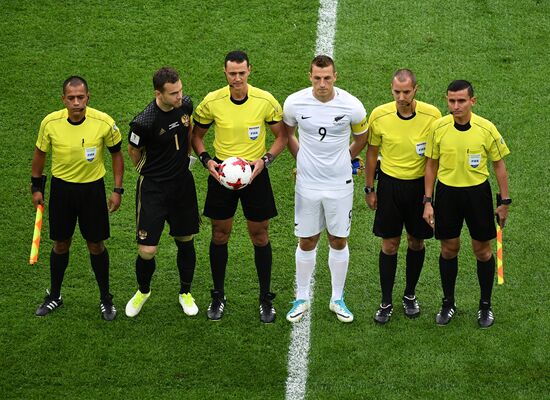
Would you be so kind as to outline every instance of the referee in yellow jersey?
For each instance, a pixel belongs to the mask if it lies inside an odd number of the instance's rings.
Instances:
[[[207,196],[203,214],[211,219],[212,235],[210,246],[210,262],[214,288],[211,292],[212,299],[207,312],[209,320],[221,320],[226,303],[224,291],[225,272],[228,259],[228,242],[232,228],[234,214],[240,199],[251,240],[254,246],[254,258],[260,286],[259,305],[260,320],[266,324],[275,321],[274,295],[270,290],[272,262],[272,251],[268,233],[269,219],[278,215],[267,168],[278,154],[286,147],[287,139],[282,119],[282,109],[276,99],[269,93],[247,83],[251,69],[247,54],[241,51],[232,51],[225,56],[224,71],[228,85],[207,95],[197,107],[193,115],[194,125],[192,137],[193,148],[203,164],[209,171]],[[220,184],[217,169],[223,160],[232,156],[239,156],[249,161],[253,169],[252,182],[243,189],[235,191],[227,189]],[[211,125],[214,125],[214,140],[215,158],[211,157],[205,148],[204,137]],[[266,124],[270,127],[275,139],[270,149],[266,152],[266,141],[267,135]]]
[[[458,258],[461,230],[465,219],[471,237],[473,251],[477,260],[477,272],[480,289],[480,301],[477,319],[480,328],[489,328],[494,322],[494,317],[491,307],[491,296],[495,272],[495,262],[490,241],[496,237],[496,230],[493,218],[495,211],[502,228],[505,224],[511,200],[509,196],[507,171],[503,158],[509,154],[509,150],[499,132],[491,122],[473,113],[472,108],[476,101],[471,83],[464,80],[455,80],[447,87],[447,105],[451,113],[435,122],[428,139],[426,149],[427,160],[425,177],[424,218],[435,230],[435,236],[441,243],[441,252],[439,262],[441,281],[444,295],[441,309],[435,318],[438,325],[447,325],[456,312],[455,295],[455,284],[458,271]],[[488,167],[490,161],[493,166],[502,201],[494,211],[493,207],[491,189],[488,179],[489,174]],[[435,198],[433,198],[434,184],[437,177],[437,184]]]
[[[431,124],[442,115],[436,107],[414,99],[418,89],[415,73],[408,69],[400,69],[395,72],[392,78],[391,89],[394,101],[375,108],[369,118],[369,142],[367,152],[367,166],[365,194],[368,207],[376,211],[373,229],[375,235],[382,238],[382,248],[379,254],[379,269],[382,297],[380,306],[374,316],[375,323],[384,324],[389,321],[393,311],[392,294],[396,272],[398,251],[404,225],[407,232],[406,277],[406,284],[402,300],[405,316],[412,319],[419,315],[420,308],[416,295],[416,288],[424,262],[425,254],[424,240],[433,237],[433,230],[422,218],[423,211],[424,173],[426,160],[424,155],[426,140]],[[379,154],[382,154],[380,166],[378,188],[374,189],[375,170]]]
[[[89,99],[88,83],[81,77],[72,76],[64,81],[62,99],[66,108],[52,113],[45,117],[41,124],[32,161],[32,170],[31,187],[34,205],[43,204],[44,200],[41,184],[41,176],[44,170],[47,152],[52,151],[51,170],[52,174],[49,207],[50,238],[53,242],[53,248],[50,254],[50,273],[51,283],[50,290],[43,303],[36,311],[36,316],[45,316],[62,305],[61,288],[65,271],[68,265],[70,248],[77,220],[81,234],[87,243],[92,267],[99,287],[100,297],[100,309],[102,317],[109,321],[116,317],[116,312],[109,289],[109,256],[103,242],[110,236],[108,213],[116,211],[121,203],[124,164],[121,149],[121,134],[112,118],[106,114],[87,106]],[[115,188],[107,201],[103,178],[106,172],[104,164],[104,152],[105,146],[111,154]]]

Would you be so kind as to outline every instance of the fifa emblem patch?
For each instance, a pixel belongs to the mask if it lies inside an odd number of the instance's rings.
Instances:
[[[255,140],[259,137],[260,131],[260,126],[255,126],[253,127],[249,127],[248,130],[248,135],[251,140]]]
[[[97,152],[96,147],[92,147],[88,148],[85,148],[85,157],[88,162],[92,162],[95,158]]]
[[[140,142],[140,136],[139,136],[133,132],[131,132],[130,136],[129,141],[135,145],[138,146]]]
[[[470,167],[475,168],[476,168],[480,165],[481,161],[481,154],[468,154],[468,159]]]
[[[426,146],[426,142],[416,143],[416,153],[421,157],[423,157],[425,154]]]
[[[181,121],[185,127],[188,127],[189,125],[189,116],[186,114],[185,114],[181,117]]]

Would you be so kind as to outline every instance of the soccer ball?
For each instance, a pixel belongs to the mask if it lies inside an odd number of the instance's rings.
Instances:
[[[221,184],[227,188],[233,190],[238,190],[244,188],[249,184],[252,173],[250,165],[247,161],[239,157],[229,157],[221,164],[218,170]]]

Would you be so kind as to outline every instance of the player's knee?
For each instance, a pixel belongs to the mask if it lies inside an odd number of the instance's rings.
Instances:
[[[408,240],[408,248],[414,251],[421,251],[424,247],[424,242],[422,239],[418,239],[411,237],[409,237]]]
[[[492,256],[492,251],[490,247],[486,249],[480,249],[476,251],[474,251],[476,259],[482,262],[485,262],[489,260]]]
[[[138,255],[144,260],[150,260],[154,258],[157,252],[157,247],[155,246],[145,246],[139,245],[138,248]]]
[[[92,242],[88,241],[87,244],[88,249],[90,254],[94,255],[98,255],[102,254],[105,250],[104,242],[103,241],[97,242]]]
[[[250,237],[252,242],[255,246],[262,247],[266,246],[269,242],[269,237],[266,231],[265,233],[261,234],[252,234],[251,232]]]
[[[347,244],[347,238],[343,238],[337,237],[331,236],[333,237],[329,237],[329,244],[332,249],[337,250],[342,250],[346,248]]]
[[[69,240],[59,241],[54,241],[53,247],[53,251],[57,254],[64,254],[68,252],[70,248],[71,244],[71,239],[67,239]]]
[[[213,230],[212,233],[212,242],[217,245],[222,245],[227,243],[229,239],[230,235],[230,233],[219,230]]]
[[[194,236],[195,235],[188,235],[186,236],[178,236],[174,237],[174,240],[176,241],[176,245],[179,242],[189,242],[193,240]]]
[[[382,252],[387,255],[395,255],[398,251],[400,243],[400,237],[395,237],[397,238],[391,238],[383,239],[382,244]]]

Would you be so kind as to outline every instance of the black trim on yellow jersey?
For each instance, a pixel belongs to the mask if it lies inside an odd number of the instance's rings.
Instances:
[[[86,120],[86,116],[85,116],[79,121],[75,122],[71,121],[68,117],[67,120],[67,122],[72,125],[76,126],[80,125]]]
[[[460,124],[455,121],[454,124],[455,129],[462,132],[468,131],[471,127],[470,121],[469,121],[465,124]]]
[[[241,105],[245,103],[248,99],[248,93],[242,100],[238,100],[234,99],[231,95],[230,98],[231,102],[237,105]]]
[[[411,116],[407,117],[402,116],[399,112],[400,111],[396,111],[398,117],[402,120],[409,120],[413,119],[416,115],[416,112],[414,111]]]
[[[199,122],[195,119],[193,117],[194,124],[202,128],[207,129],[214,123],[212,122],[208,124],[204,124]]]
[[[113,146],[111,147],[106,146],[111,154],[116,153],[122,150],[121,149],[122,140]]]

